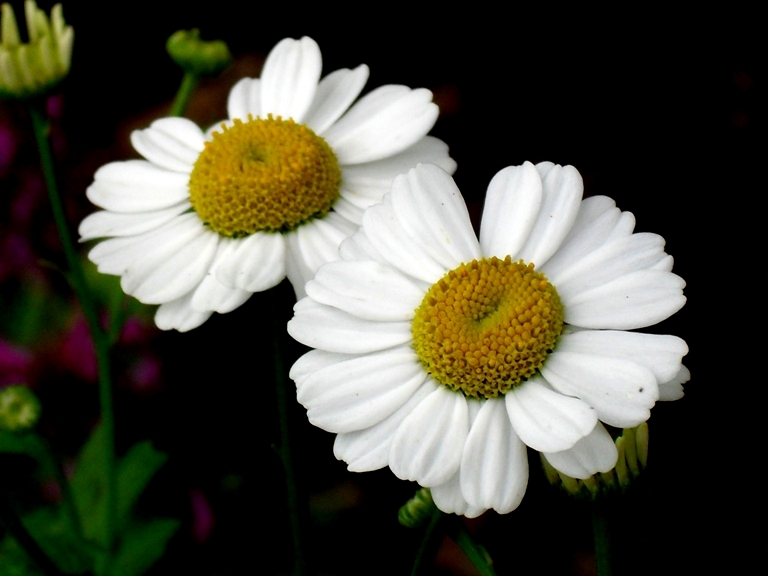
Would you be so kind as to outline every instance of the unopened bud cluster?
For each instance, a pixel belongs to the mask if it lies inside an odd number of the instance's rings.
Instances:
[[[36,424],[39,418],[41,408],[40,403],[34,393],[24,386],[20,385],[13,385],[0,390],[0,430],[6,430],[18,432],[30,429]]]
[[[549,464],[542,454],[541,459],[547,478],[552,485],[560,487],[568,493],[574,496],[590,500],[595,500],[601,496],[626,490],[632,482],[647,465],[649,436],[647,423],[643,423],[636,428],[625,428],[620,436],[614,441],[618,452],[618,459],[614,468],[606,473],[598,473],[586,479],[576,479],[559,472]]]
[[[12,99],[25,99],[45,93],[66,77],[70,68],[74,35],[73,28],[65,24],[61,5],[57,4],[52,8],[50,21],[46,13],[36,7],[34,0],[26,0],[25,7],[28,41],[22,42],[13,9],[8,3],[2,4],[0,15],[0,97]]]

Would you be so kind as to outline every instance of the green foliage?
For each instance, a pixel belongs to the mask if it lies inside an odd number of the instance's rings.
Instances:
[[[169,540],[176,532],[180,524],[179,520],[166,518],[157,518],[148,522],[132,523],[122,534],[120,545],[112,566],[111,576],[139,576],[151,567],[163,554]]]
[[[118,531],[127,525],[133,508],[151,479],[167,460],[167,455],[154,449],[149,441],[144,441],[133,445],[126,455],[119,461],[117,473],[117,513]]]

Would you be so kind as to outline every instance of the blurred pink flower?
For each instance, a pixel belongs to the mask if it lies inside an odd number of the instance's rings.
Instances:
[[[210,536],[215,525],[215,519],[212,507],[204,493],[198,489],[190,489],[190,495],[192,514],[192,534],[195,541],[201,543],[206,541]]]
[[[29,373],[33,359],[32,353],[21,347],[9,343],[0,339],[0,387],[15,383],[24,383],[28,382]]]

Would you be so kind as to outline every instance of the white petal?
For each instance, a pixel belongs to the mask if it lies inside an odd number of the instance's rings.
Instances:
[[[544,377],[555,389],[563,394],[580,398],[594,407],[600,420],[610,425],[618,427],[634,427],[650,418],[650,409],[655,403],[659,395],[657,382],[652,372],[641,365],[622,359],[601,357],[555,350],[547,359],[541,371]],[[559,450],[547,449],[541,451],[554,452]]]
[[[618,459],[618,451],[613,440],[599,421],[592,432],[578,442],[571,448],[565,451],[542,454],[554,468],[572,478],[585,479],[599,472],[608,472],[614,468]]]
[[[651,370],[659,383],[665,382],[674,378],[680,370],[682,357],[688,353],[688,347],[682,339],[669,335],[657,335],[620,331],[602,331],[584,330],[562,335],[557,345],[557,352],[570,352],[628,360],[644,366]]]
[[[525,243],[536,220],[542,200],[543,190],[541,179],[535,167],[529,161],[520,166],[510,166],[497,173],[489,184],[486,196],[480,232],[480,243],[485,256],[496,256],[503,259],[508,255],[514,260]]]
[[[157,310],[155,317],[155,322],[159,329],[166,330],[175,329],[181,332],[186,332],[203,324],[211,315],[212,311],[202,312],[198,312],[191,307],[191,302],[192,292],[180,298],[163,304]]]
[[[368,355],[358,356],[323,368],[303,379],[297,388],[297,399],[307,410],[308,419],[313,425],[331,432],[342,433],[365,429],[377,424],[403,406],[426,379],[427,375],[414,352],[408,345]]]
[[[306,36],[298,40],[287,38],[278,43],[272,50],[266,60],[261,75],[261,116],[265,117],[269,114],[280,116],[284,119],[292,118],[297,122],[301,123],[314,98],[320,77],[322,65],[320,49],[314,40]]]
[[[234,85],[229,94],[227,104],[228,115],[230,119],[236,119],[247,120],[249,113],[255,118],[261,115],[261,80],[253,78],[243,78]]]
[[[621,218],[621,211],[615,206],[615,202],[611,198],[604,196],[596,196],[582,200],[576,219],[571,229],[561,244],[560,249],[545,263],[539,267],[547,274],[550,280],[555,284],[561,270],[570,266],[605,243]]]
[[[415,309],[420,305],[425,293],[407,277],[389,266],[372,261],[361,261],[339,261],[330,263],[320,268],[312,281],[306,284],[307,294],[317,302],[332,306],[365,320],[398,322],[412,320]]]
[[[684,393],[682,384],[684,384],[690,380],[690,371],[682,364],[679,371],[673,378],[668,381],[659,383],[659,401],[670,401],[677,400],[683,397]]]
[[[286,250],[285,241],[281,234],[275,233],[256,232],[245,238],[234,241],[231,245],[231,250],[221,256],[221,260],[215,272],[217,280],[222,284],[229,287],[252,292],[261,292],[279,284],[285,276],[285,254]]]
[[[480,247],[472,227],[467,209],[462,196],[450,175],[438,167],[431,165],[420,165],[405,174],[396,177],[393,183],[391,195],[392,206],[400,224],[410,237],[416,242],[437,262],[449,271],[462,263],[482,258]]]
[[[549,278],[557,287],[558,293],[566,307],[570,300],[580,294],[608,283],[629,273],[650,269],[665,258],[664,239],[657,234],[643,233],[633,235],[608,242],[579,261],[561,271],[556,278]]]
[[[442,484],[450,479],[459,467],[462,453],[468,432],[468,413],[467,402],[462,394],[454,392],[443,386],[439,387],[426,398],[408,415],[395,434],[390,452],[390,467],[396,476],[402,479],[415,481],[426,487]]]
[[[145,158],[157,166],[170,170],[187,174],[191,173],[193,166],[204,147],[204,137],[202,131],[191,121],[181,118],[165,118],[154,122],[146,129],[133,131],[131,135],[131,141],[134,148]]]
[[[448,481],[439,485],[430,488],[434,503],[442,512],[462,515],[471,518],[477,517],[487,510],[484,508],[475,508],[469,505],[463,495],[460,484],[460,471],[457,471]]]
[[[373,260],[380,263],[388,265],[388,261],[378,252],[365,233],[365,231],[361,229],[343,242],[339,248],[339,254],[342,259],[347,260]],[[429,283],[423,286],[428,289]]]
[[[365,208],[358,207],[357,202],[351,201],[348,197],[349,193],[342,188],[340,192],[340,196],[333,205],[333,210],[357,226],[362,225],[362,216]],[[369,201],[369,206],[377,202],[375,201]]]
[[[393,209],[391,196],[387,195],[381,203],[368,209],[363,216],[363,230],[378,254],[394,267],[415,278],[431,284],[439,280],[449,270],[430,257],[420,245],[412,239],[400,224],[398,218]]]
[[[373,322],[360,319],[334,308],[316,303],[308,297],[299,301],[294,307],[295,315],[288,323],[287,330],[293,338],[310,347],[346,354],[363,354],[385,349],[410,342],[412,337],[410,322]]]
[[[298,235],[294,232],[284,235],[286,246],[285,258],[286,276],[293,287],[298,301],[306,296],[305,286],[308,281],[312,279],[315,272],[308,267],[301,256],[301,251],[298,244]]]
[[[541,267],[558,249],[573,225],[578,213],[583,191],[583,181],[578,171],[572,166],[562,167],[558,165],[546,170],[546,176],[541,176],[543,183],[543,192],[542,201],[536,220],[524,245],[517,257],[522,259],[526,262],[533,262],[537,267]],[[540,174],[543,170],[537,167]]]
[[[682,292],[685,283],[681,277],[671,273],[654,270],[647,270],[627,274],[613,281],[569,299],[565,308],[565,321],[572,325],[587,328],[629,330],[653,325],[667,318],[679,310],[685,303],[686,299]]]
[[[395,412],[380,422],[371,427],[361,430],[337,435],[334,445],[334,454],[337,459],[345,461],[350,471],[357,472],[371,471],[382,468],[388,465],[390,448],[395,431],[417,405],[438,386],[433,380],[427,380],[416,390],[408,401]]]
[[[378,160],[398,153],[411,146],[427,134],[434,124],[439,112],[438,108],[432,101],[432,93],[425,89],[412,90],[406,86],[386,85],[372,91],[361,99],[323,135],[336,154],[340,165],[358,164]]]
[[[96,212],[84,218],[79,227],[80,242],[96,238],[119,236],[131,236],[145,233],[158,228],[183,212],[190,208],[190,203],[185,200],[169,208],[147,212],[131,213],[119,213],[106,210]]]
[[[252,292],[235,288],[226,287],[216,279],[216,272],[222,261],[231,251],[237,241],[229,240],[221,240],[218,246],[216,255],[207,273],[193,293],[191,304],[192,308],[200,312],[213,311],[220,313],[228,313],[237,308],[250,298]]]
[[[351,359],[355,356],[350,355],[327,352],[323,350],[312,350],[299,358],[293,365],[290,370],[289,376],[297,383],[297,386],[309,376],[316,371],[331,365]]]
[[[540,377],[536,376],[508,392],[505,397],[506,407],[512,426],[524,443],[536,450],[543,452],[555,452],[570,448],[593,429],[597,419],[597,413],[586,403],[576,398],[569,397],[549,389],[540,381]]]
[[[321,80],[317,88],[316,94],[312,103],[304,118],[304,123],[312,129],[316,134],[321,135],[346,111],[362,90],[369,76],[369,68],[365,65],[361,65],[353,70],[345,69],[336,70]]]
[[[520,504],[526,489],[528,474],[526,447],[512,428],[504,402],[501,398],[488,400],[483,403],[477,416],[474,420],[465,443],[461,462],[460,475],[461,490],[468,503],[475,508],[493,509],[502,514],[512,511]]]
[[[99,168],[95,174],[93,183],[85,192],[91,202],[102,208],[116,212],[143,212],[167,208],[188,199],[188,175],[169,171],[142,160],[131,160],[110,163]]]
[[[449,148],[442,140],[429,136],[425,136],[413,145],[398,154],[373,162],[347,166],[342,167],[344,186],[351,191],[369,198],[380,200],[390,190],[393,179],[400,174],[404,174],[419,164],[434,164],[452,175],[456,168],[456,163],[449,155]]]
[[[128,266],[121,280],[121,286],[126,293],[134,296],[143,303],[160,304],[179,298],[195,288],[207,273],[216,251],[219,239],[218,235],[204,228],[195,214],[189,214],[187,219],[183,216],[176,219],[174,228],[168,230],[158,238],[158,245]]]

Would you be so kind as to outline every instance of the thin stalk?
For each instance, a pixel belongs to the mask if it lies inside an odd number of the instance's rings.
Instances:
[[[476,545],[463,525],[459,528],[458,534],[456,538],[456,542],[469,559],[474,565],[482,576],[497,576],[489,562],[486,554]]]
[[[280,343],[282,334],[280,322],[274,321],[274,359],[276,390],[280,427],[280,443],[279,452],[285,473],[289,516],[292,532],[294,552],[294,576],[301,576],[306,573],[302,533],[299,509],[299,501],[297,484],[290,446],[290,438],[288,416],[288,400],[286,390],[286,382],[281,347]]]
[[[439,544],[436,539],[442,537],[442,533],[435,530],[443,517],[443,513],[435,507],[434,508],[431,515],[430,520],[419,548],[416,555],[411,573],[411,576],[420,576],[424,571],[423,565],[426,558],[434,556],[426,553],[431,549],[436,551]]]
[[[606,506],[595,505],[592,510],[592,522],[595,547],[595,556],[598,576],[611,576],[612,572],[610,546],[610,529]]]
[[[17,542],[28,554],[46,576],[63,576],[63,574],[42,549],[37,542],[30,534],[18,516],[8,500],[4,492],[0,499],[0,522],[8,531]]]
[[[185,111],[199,80],[198,76],[189,72],[185,72],[180,85],[169,112],[169,116],[180,117],[184,115]]]
[[[101,415],[105,441],[103,454],[104,460],[103,464],[106,477],[105,535],[103,544],[110,553],[113,546],[117,512],[116,499],[116,474],[114,440],[114,416],[109,347],[107,336],[100,326],[96,306],[89,290],[81,264],[70,235],[55,176],[52,156],[48,140],[48,123],[37,103],[30,103],[28,107],[31,116],[52,211],[69,269],[68,277],[83,310],[94,345],[98,368]]]

